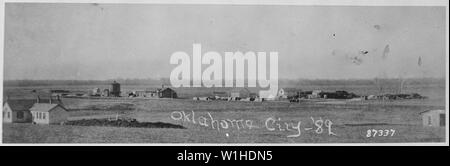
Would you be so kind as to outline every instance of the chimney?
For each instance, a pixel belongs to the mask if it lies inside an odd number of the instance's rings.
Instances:
[[[49,96],[49,104],[52,104],[52,96]]]
[[[164,84],[162,84],[162,89],[164,89]]]
[[[36,101],[38,103],[40,103],[40,98],[38,94]]]

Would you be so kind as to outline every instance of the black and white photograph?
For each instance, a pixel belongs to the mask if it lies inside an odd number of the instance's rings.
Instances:
[[[239,2],[223,0],[219,1],[187,3],[180,1],[160,2],[88,1],[7,1],[2,4],[2,70],[1,74],[2,112],[1,143],[7,145],[37,144],[42,145],[66,144],[147,145],[318,145],[324,144],[341,145],[448,145],[448,1],[440,0],[401,3],[372,0],[353,4],[336,2],[325,4],[297,1],[281,3],[272,1],[255,1]]]

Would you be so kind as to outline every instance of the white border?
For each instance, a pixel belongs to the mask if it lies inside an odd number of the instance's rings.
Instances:
[[[448,1],[444,0],[0,0],[7,2],[18,2],[59,3],[99,3],[122,4],[206,4],[229,5],[307,5],[330,6],[448,6]]]
[[[0,146],[79,146],[449,146],[449,111],[449,105],[448,101],[449,97],[449,46],[448,48],[449,40],[449,0],[303,0],[301,1],[291,0],[210,0],[0,0],[0,21],[2,24],[0,27],[0,59],[0,65],[0,94],[3,94],[3,71],[4,37],[4,25],[5,3],[13,2],[54,3],[98,3],[121,4],[197,4],[220,5],[287,5],[310,6],[446,6],[446,61],[446,99],[447,99],[445,108],[446,110],[446,142],[440,143],[258,143],[254,144],[246,143],[220,143],[216,144],[208,143],[88,143],[60,143],[62,144],[50,143],[10,144],[1,142],[3,137],[0,137]],[[0,133],[2,133],[3,123],[0,123]],[[3,95],[0,95],[0,100],[3,104]],[[2,114],[0,114],[0,118],[2,118]]]

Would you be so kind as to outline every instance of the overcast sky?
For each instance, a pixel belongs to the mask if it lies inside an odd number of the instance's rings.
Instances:
[[[125,78],[154,78],[169,77],[172,70],[177,65],[169,65],[170,56],[173,52],[182,51],[192,54],[192,43],[202,43],[202,52],[217,51],[223,55],[223,51],[279,51],[279,78],[297,78],[313,79],[317,78],[334,79],[388,77],[445,77],[446,49],[445,38],[445,7],[323,7],[301,6],[263,6],[247,5],[243,6],[225,5],[170,5],[68,4],[16,4],[6,3],[5,8],[4,79],[102,79]]]

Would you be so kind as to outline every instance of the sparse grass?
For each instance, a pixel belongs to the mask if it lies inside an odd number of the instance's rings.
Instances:
[[[231,102],[215,102],[218,106],[214,107],[213,102],[201,102],[182,100],[166,100],[159,102],[164,110],[145,106],[158,101],[141,101],[134,103],[143,108],[120,115],[133,118],[143,122],[164,122],[182,125],[188,129],[149,129],[108,127],[43,125],[21,124],[3,124],[3,139],[5,143],[369,143],[374,142],[383,143],[406,142],[440,142],[445,141],[445,128],[438,128],[422,127],[419,112],[427,108],[423,106],[384,105],[357,105],[301,104],[291,105],[291,103],[258,103],[261,105],[251,105],[255,103]],[[194,124],[190,122],[171,120],[170,115],[174,111],[184,111],[188,113],[195,112],[197,118],[201,116],[208,117],[208,111],[215,120],[230,119],[249,119],[261,128],[245,129],[223,129],[219,130]],[[296,133],[292,131],[268,131],[265,127],[265,120],[270,117],[279,119],[283,122],[295,123],[301,120],[302,128],[315,127],[310,118],[328,120],[333,121],[332,130],[338,136],[328,135],[325,125],[323,134],[317,134],[312,131],[303,131],[299,137],[291,138],[286,137]],[[367,129],[396,129],[395,135],[391,137],[380,137],[366,138]],[[95,115],[86,115],[82,117],[102,118],[115,116],[107,111],[103,111]],[[384,123],[397,125],[352,126],[348,126],[344,124],[359,124],[362,123]],[[179,108],[177,104],[186,105],[186,107]],[[98,110],[86,111],[89,112],[97,112]],[[196,104],[198,109],[192,109]],[[70,114],[76,114],[79,112],[75,111]]]
[[[417,125],[395,126],[367,126],[347,127],[339,126],[333,129],[337,136],[331,136],[326,133],[319,134],[309,133],[303,133],[300,137],[288,138],[285,132],[279,131],[273,132],[262,129],[247,130],[239,131],[220,131],[203,128],[192,128],[187,130],[181,129],[157,129],[135,128],[103,127],[70,126],[48,125],[15,124],[3,124],[3,142],[6,143],[395,143],[418,142],[441,142],[445,141],[445,128],[428,128]],[[378,129],[388,129],[392,128],[396,130],[396,134],[391,137],[366,137],[366,131],[373,128]],[[229,132],[229,138],[224,134]]]
[[[421,117],[418,113],[428,109],[444,109],[445,101],[442,94],[432,96],[427,100],[410,100],[387,102],[372,101],[358,102],[353,102],[345,104],[320,104],[312,102],[291,103],[287,102],[237,102],[215,101],[193,101],[189,96],[209,95],[210,93],[203,89],[193,94],[192,90],[179,89],[179,95],[188,99],[120,99],[116,100],[110,99],[97,99],[93,100],[81,99],[62,99],[65,106],[70,109],[71,119],[98,118],[105,118],[118,116],[134,118],[141,122],[163,122],[184,125],[187,129],[129,128],[111,127],[75,126],[15,124],[3,123],[3,143],[10,143],[375,143],[426,142],[445,142],[445,129],[425,127],[421,126]],[[184,111],[189,114],[193,110],[197,117],[203,116],[207,118],[209,112],[216,120],[229,119],[250,119],[261,128],[250,129],[214,129],[187,122],[173,120],[170,116],[173,111]],[[283,122],[294,123],[301,121],[302,128],[314,127],[310,117],[328,119],[333,123],[332,130],[337,136],[330,135],[325,131],[321,134],[315,134],[313,130],[303,131],[299,137],[291,138],[286,137],[296,133],[291,131],[270,131],[265,128],[265,120],[271,117],[279,119]],[[349,85],[345,87],[307,87],[302,89],[346,90],[357,93],[370,93],[374,90],[366,87],[370,86],[353,86]],[[30,97],[29,89],[38,89],[38,93],[44,92],[43,87],[27,87],[27,89],[15,88],[5,88],[6,93],[16,97]],[[396,129],[396,134],[391,137],[376,137],[366,138],[367,129]],[[429,94],[445,93],[441,86],[434,89],[421,89]],[[349,126],[344,124],[360,124],[363,123],[385,123],[389,125],[358,126]],[[75,90],[87,90],[87,87],[70,87]],[[412,91],[415,87],[408,87],[407,91]]]

